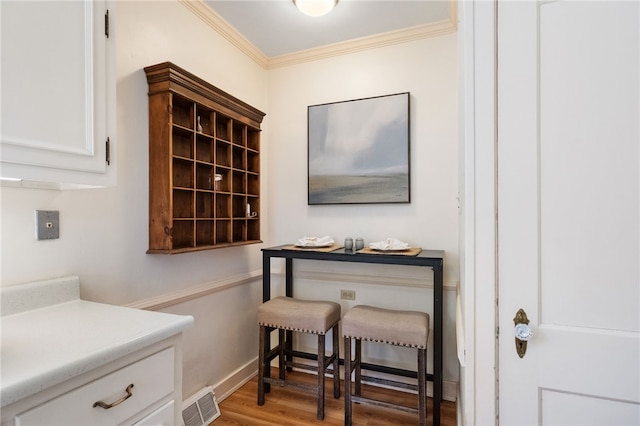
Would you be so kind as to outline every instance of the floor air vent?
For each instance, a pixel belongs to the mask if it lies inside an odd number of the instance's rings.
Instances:
[[[192,396],[183,403],[182,416],[184,426],[207,426],[215,419],[220,416],[220,410],[214,393],[212,387],[206,387],[201,390]]]

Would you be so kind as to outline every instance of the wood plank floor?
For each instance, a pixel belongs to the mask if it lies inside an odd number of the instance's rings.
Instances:
[[[344,395],[339,399],[333,399],[333,389],[331,380],[327,378],[326,384],[325,417],[324,421],[317,421],[316,416],[316,395],[291,387],[272,386],[272,392],[266,395],[266,403],[261,407],[257,405],[257,377],[255,377],[219,404],[221,415],[210,426],[237,425],[263,426],[267,425],[290,426],[319,425],[333,426],[344,425]],[[417,425],[417,415],[374,406],[354,404],[353,413],[353,426]],[[415,406],[417,397],[413,394],[363,385],[363,396],[404,404],[408,406]],[[443,401],[441,415],[441,425],[446,426],[456,426],[456,406],[454,402]],[[295,371],[288,374],[288,378],[312,384],[317,380],[315,375]],[[432,425],[432,412],[431,399],[428,399],[428,424]]]

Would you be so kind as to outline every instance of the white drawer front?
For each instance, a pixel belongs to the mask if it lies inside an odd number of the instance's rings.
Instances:
[[[36,426],[49,425],[70,426],[74,425],[83,426],[115,425],[120,423],[140,412],[153,403],[172,393],[174,389],[174,348],[168,348],[67,393],[26,412],[16,416],[16,426]],[[121,403],[109,409],[94,407],[94,403],[98,401],[110,404],[126,396],[126,388],[131,384],[135,385],[131,390],[132,396]]]
[[[134,426],[170,426],[174,425],[175,421],[174,414],[174,401],[170,401],[152,413],[135,424]]]

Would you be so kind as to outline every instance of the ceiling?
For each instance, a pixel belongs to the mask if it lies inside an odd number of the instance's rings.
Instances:
[[[298,11],[291,0],[202,0],[210,8],[268,58],[272,58],[361,38],[450,20],[451,10],[455,5],[454,0],[340,0],[335,9],[327,15],[316,18],[310,17]]]

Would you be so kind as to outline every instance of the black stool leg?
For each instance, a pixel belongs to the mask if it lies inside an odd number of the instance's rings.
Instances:
[[[265,383],[264,383],[266,350],[265,346],[266,328],[265,326],[259,326],[259,346],[258,385],[258,405],[260,406],[264,405],[265,399]]]
[[[344,337],[344,377],[345,411],[344,426],[351,426],[352,422],[352,403],[351,396],[352,398],[351,381],[352,366],[351,355],[351,339],[348,337]]]
[[[285,343],[286,362],[293,363],[293,354],[292,356],[293,348],[293,330],[286,330],[285,335],[286,336],[283,340]],[[286,369],[288,373],[289,372],[293,371],[293,367],[289,364]]]
[[[324,420],[324,408],[325,386],[325,334],[318,334],[318,359],[317,357],[318,364],[317,403],[317,420]]]
[[[355,380],[355,395],[360,396],[362,395],[361,376],[361,366],[362,344],[362,339],[355,339],[355,356],[354,360]]]
[[[333,358],[333,364],[334,398],[340,398],[340,378],[339,373],[340,369],[339,364],[339,335],[338,324],[336,323],[332,330],[333,348],[332,354]]]
[[[427,380],[426,377],[426,349],[418,349],[418,399],[419,421],[419,426],[426,426],[427,422],[427,408],[426,385]]]
[[[278,344],[279,350],[279,356],[278,354],[279,362],[279,379],[285,380],[286,360],[286,348],[287,344],[286,340],[285,335],[286,334],[284,329],[279,329],[278,332],[279,340]]]

